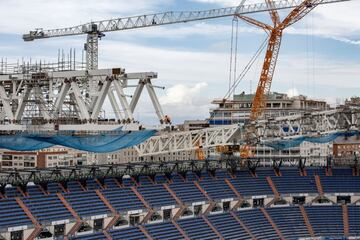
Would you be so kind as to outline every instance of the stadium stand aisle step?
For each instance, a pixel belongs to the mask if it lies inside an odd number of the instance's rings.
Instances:
[[[29,194],[25,192],[19,187],[17,187],[18,193],[19,191],[22,196],[23,197],[27,197],[28,195]]]
[[[79,220],[80,218],[76,211],[74,210],[64,197],[61,193],[57,193],[57,195],[60,200],[67,209],[73,216],[75,219]]]
[[[159,208],[165,206],[169,206],[176,205],[176,201],[175,200],[162,184],[151,184],[150,182],[150,185],[137,187],[136,189],[149,205],[153,208]]]
[[[208,193],[202,188],[198,181],[194,181],[194,184],[203,195],[210,201],[212,201],[212,199]]]
[[[348,209],[347,205],[343,205],[342,207],[343,219],[344,232],[344,236],[348,237],[349,235],[349,222]]]
[[[96,193],[101,200],[109,209],[112,213],[112,214],[116,215],[117,213],[113,206],[110,203],[106,198],[100,191],[101,190],[96,189],[98,190],[95,190]]]
[[[348,206],[348,214],[349,232],[350,236],[359,236],[360,234],[360,206]]]
[[[230,213],[230,214],[240,225],[246,232],[251,238],[251,239],[255,240],[256,238],[252,233],[250,230],[242,221],[232,210]]]
[[[149,209],[151,208],[149,204],[139,192],[136,188],[137,187],[131,187],[131,189],[139,199],[144,205],[145,207]]]
[[[105,230],[102,231],[107,240],[112,240],[112,238],[110,234]]]
[[[121,215],[116,214],[113,218],[104,228],[105,231],[106,229],[106,231],[110,229],[116,224],[119,219],[121,219]]]
[[[116,210],[117,212],[121,213],[133,210],[147,209],[146,208],[140,200],[132,190],[128,187],[120,188],[116,186],[115,187],[109,188],[105,190],[101,191],[102,193],[110,203]]]
[[[205,178],[205,176],[203,180],[198,182],[198,183],[201,187],[210,197],[213,201],[220,201],[223,199],[237,198],[236,194],[232,191],[230,187],[226,184],[225,183],[223,179],[217,179]]]
[[[63,193],[69,192],[70,190],[69,189],[65,189],[65,187],[60,183],[58,183],[59,188],[62,189]]]
[[[315,181],[318,192],[322,197],[324,194],[323,188],[321,182],[320,177],[319,175],[315,175]]]
[[[220,234],[225,239],[247,240],[251,238],[249,235],[239,223],[230,213],[225,213],[223,214],[212,214],[207,216],[207,218]]]
[[[138,198],[143,204],[147,209],[148,211],[147,215],[143,218],[142,223],[144,223],[148,221],[155,212],[154,211],[149,204],[138,191],[136,187],[132,186],[131,189],[135,194]]]
[[[148,240],[153,240],[152,236],[148,233],[144,226],[140,225],[138,227],[143,234],[145,235]]]
[[[260,239],[268,240],[273,239],[271,240],[276,240],[280,239],[276,232],[271,225],[259,208],[256,209],[239,211],[235,213],[249,229],[257,239],[262,240]]]
[[[190,239],[184,230],[178,225],[176,221],[172,220],[172,223],[181,234],[184,238],[186,240],[190,240]]]
[[[143,226],[152,238],[157,240],[161,239],[172,240],[184,239],[184,236],[178,230],[172,222],[162,222],[164,223],[154,224],[147,224]]]
[[[130,239],[133,240],[143,240],[147,239],[147,238],[141,230],[137,227],[135,227],[131,226],[131,227],[119,229],[113,229],[108,231],[108,232],[114,240]]]
[[[208,201],[207,200],[207,199],[194,184],[193,182],[178,182],[174,181],[174,182],[169,185],[169,186],[181,200],[184,204],[190,204],[194,202]]]
[[[51,194],[44,196],[37,196],[25,198],[23,200],[24,203],[29,209],[35,217],[41,224],[46,225],[52,222],[62,220],[68,219],[72,219],[73,215],[69,212],[61,201],[56,194]]]
[[[205,215],[202,215],[203,220],[206,222],[206,223],[211,229],[219,238],[220,240],[224,240],[224,238],[219,232],[212,224],[207,218]]]
[[[206,223],[203,218],[199,217],[195,218],[183,219],[181,219],[177,221],[179,225],[186,233],[190,238],[190,239],[203,240],[211,240],[218,239],[218,237]]]
[[[42,230],[41,226],[37,220],[30,211],[24,203],[19,197],[16,197],[15,199],[18,204],[22,209],[28,217],[29,218],[30,218],[35,227],[34,231],[33,231],[27,239],[28,240],[33,240],[39,235]]]
[[[100,199],[96,192],[92,190],[88,190],[90,191],[73,192],[67,193],[63,195],[66,200],[79,215],[79,216],[83,218],[85,217],[89,217],[97,215],[102,215],[111,213],[111,212],[107,207]]]
[[[306,226],[309,233],[311,237],[315,237],[314,231],[311,225],[305,209],[303,205],[300,205],[299,208],[301,213]]]
[[[178,198],[175,192],[170,188],[168,184],[164,183],[163,185],[165,189],[166,189],[175,200],[177,203],[177,204],[181,206],[182,205],[184,205],[180,198]]]
[[[337,237],[342,237],[344,232],[343,219],[343,215],[341,206],[307,206],[305,207],[310,223],[312,226],[316,237],[329,236],[336,238]]]
[[[242,204],[244,202],[244,198],[242,196],[233,185],[226,177],[224,180],[225,182],[233,192],[234,192],[238,199],[238,202],[234,205],[232,209],[235,210],[239,208]]]
[[[311,237],[306,226],[300,210],[298,207],[290,206],[288,207],[281,207],[267,208],[266,211],[269,215],[280,231],[285,239],[292,239],[296,240],[305,237]]]
[[[280,195],[277,189],[270,176],[267,176],[266,179],[268,183],[271,188],[274,195],[274,199],[278,200],[279,198],[280,200]]]
[[[78,214],[67,201],[64,196],[60,193],[57,193],[57,195],[60,200],[67,209],[73,216],[76,220],[76,222],[72,228],[68,231],[68,235],[72,235],[81,227],[82,223],[80,216]]]
[[[274,229],[281,240],[285,240],[285,239],[281,232],[275,223],[267,212],[265,208],[260,208],[261,211],[269,222],[273,228]]]
[[[326,176],[333,176],[332,169],[331,167],[327,167],[326,170]]]

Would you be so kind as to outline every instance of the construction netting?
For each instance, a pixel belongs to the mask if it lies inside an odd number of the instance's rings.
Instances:
[[[108,134],[90,135],[55,134],[51,135],[37,134],[0,135],[0,148],[18,151],[33,151],[51,147],[57,145],[58,145],[84,151],[99,153],[112,152],[131,147],[139,144],[145,141],[157,132],[153,130],[145,130],[141,131],[118,131],[115,133]]]
[[[310,136],[304,136],[292,139],[276,141],[268,141],[264,142],[264,145],[279,150],[283,150],[299,146],[301,144],[304,142],[318,143],[322,144],[331,142],[335,140],[336,138],[341,137],[345,137],[360,136],[360,132],[337,132],[326,135],[320,136],[313,137],[315,136],[308,137]]]

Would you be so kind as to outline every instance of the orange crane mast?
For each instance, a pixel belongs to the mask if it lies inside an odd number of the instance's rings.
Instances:
[[[281,44],[284,29],[300,20],[310,12],[317,6],[322,3],[323,0],[305,0],[288,14],[282,22],[276,9],[273,8],[274,4],[273,0],[266,0],[266,3],[269,8],[269,13],[273,23],[273,26],[266,24],[255,19],[238,14],[236,14],[237,17],[252,25],[256,26],[265,30],[270,35],[260,78],[255,95],[252,103],[252,107],[250,117],[251,122],[247,129],[245,136],[245,141],[246,145],[241,148],[241,157],[246,158],[252,156],[251,148],[250,145],[253,144],[256,137],[256,129],[253,123],[260,118],[261,118],[265,110],[267,101],[267,96],[270,92],[272,82]]]

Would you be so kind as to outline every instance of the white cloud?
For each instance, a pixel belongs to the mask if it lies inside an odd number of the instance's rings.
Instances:
[[[167,89],[165,95],[160,97],[160,102],[161,102],[165,112],[172,117],[175,121],[179,119],[194,118],[203,118],[207,117],[210,103],[207,98],[204,94],[207,90],[208,83],[203,82],[192,85],[177,84]]]
[[[149,14],[159,7],[173,2],[168,0],[151,0],[153,1],[143,0],[130,1],[96,0],[40,0],[13,0],[9,1],[5,0],[0,0],[1,9],[0,22],[0,31],[3,33],[24,33],[35,28],[43,28],[48,29],[73,26],[91,21],[107,19],[123,16],[148,12]]]
[[[187,86],[183,84],[177,84],[171,87],[167,90],[165,95],[160,98],[161,103],[165,105],[192,105],[194,100],[198,96],[203,92],[201,91],[205,91],[208,84],[204,82],[201,82],[196,84],[192,86]]]
[[[360,19],[358,15],[358,11],[360,8],[360,1],[353,0],[340,3],[334,3],[321,5],[316,8],[312,12],[293,27],[287,29],[287,32],[293,34],[310,34],[327,38],[329,38],[343,42],[356,45],[360,45]],[[240,3],[240,0],[194,0],[192,1],[209,4],[210,3],[225,7],[231,6],[235,6]],[[247,0],[245,4],[252,4],[260,2],[264,2],[264,0]],[[283,13],[289,12],[289,10],[280,11],[278,12]]]
[[[291,97],[299,96],[299,92],[298,91],[296,88],[292,88],[288,90],[287,93],[288,96]]]

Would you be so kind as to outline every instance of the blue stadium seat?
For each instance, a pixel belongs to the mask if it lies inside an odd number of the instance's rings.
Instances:
[[[341,237],[343,236],[343,219],[342,210],[341,206],[313,206],[309,207],[305,207],[309,220],[312,226],[316,236],[323,237],[327,236],[336,237],[336,236]]]
[[[256,171],[256,175],[259,177],[265,177],[269,176],[272,177],[276,176],[275,172],[273,168],[258,168]]]
[[[286,239],[298,239],[304,237],[311,237],[308,231],[303,218],[300,211],[299,207],[277,207],[275,208],[267,208],[266,210],[270,216],[285,238]]]
[[[0,202],[0,229],[7,231],[7,228],[11,227],[22,226],[26,225],[31,226],[33,225],[31,220],[27,217],[25,213],[15,200],[16,199],[1,199]]]
[[[151,185],[154,184],[150,181],[149,177],[145,176],[141,176],[140,175],[139,180],[141,186],[147,185]]]
[[[335,176],[352,176],[352,169],[348,167],[346,168],[334,168],[330,171],[332,171],[332,175]]]
[[[65,193],[64,196],[69,203],[76,212],[82,217],[87,217],[104,214],[107,214],[111,213],[109,209],[107,207],[101,200],[98,196],[95,191],[92,191],[88,190],[90,191],[85,191]]]
[[[208,201],[207,199],[194,184],[193,182],[175,182],[169,185],[171,189],[175,192],[176,196],[181,199],[182,202],[186,204],[190,204],[194,202]]]
[[[208,193],[213,200],[218,200],[230,198],[236,199],[237,197],[236,195],[230,188],[223,179],[217,180],[203,179],[203,180],[199,182],[199,183],[204,190]]]
[[[27,186],[27,192],[29,196],[44,196],[44,193],[43,193],[38,185],[35,185],[31,186]]]
[[[20,197],[24,196],[18,191],[19,190],[15,187],[6,187],[5,190],[5,194],[7,198]]]
[[[349,232],[351,236],[360,236],[360,206],[348,206],[348,210],[349,226]]]
[[[135,194],[130,188],[121,188],[117,187],[113,188],[108,187],[107,189],[103,190],[102,191],[103,194],[110,203],[117,211],[118,212],[126,212],[132,210],[136,210],[145,209],[145,207]]]
[[[84,190],[81,187],[80,183],[77,181],[69,181],[67,184],[67,189],[71,192],[77,192],[81,191],[80,192]]]
[[[73,219],[73,217],[69,211],[65,207],[56,194],[52,194],[45,196],[38,196],[30,197],[23,199],[25,204],[36,218],[39,221],[43,224],[51,223],[53,221],[64,220],[69,219]]]
[[[307,169],[306,167],[307,176],[319,175],[320,176],[326,176],[326,170],[325,168],[313,167],[308,167]]]
[[[272,177],[272,180],[280,194],[287,194],[306,193],[312,193],[317,194],[317,190],[314,176],[284,175],[286,176],[276,177]]]
[[[227,213],[223,214],[219,214],[209,215],[208,218],[209,220],[212,224],[219,232],[225,239],[243,240],[247,239],[251,239],[251,237],[241,226],[233,216],[232,217],[230,213]]]
[[[48,186],[48,191],[50,194],[59,193],[57,192],[62,193],[63,193],[63,191],[61,187],[60,187],[58,182],[49,182],[47,188]]]
[[[176,205],[176,201],[164,187],[162,184],[158,184],[154,185],[150,185],[137,187],[137,189],[146,201],[153,207],[160,207],[165,206]]]
[[[321,179],[321,183],[323,187],[324,192],[327,193],[360,193],[360,177],[358,176],[353,176],[349,175],[347,176],[343,175],[340,175],[336,176],[322,176]]]
[[[229,179],[230,181],[241,195],[245,197],[246,196],[268,195],[273,195],[273,193],[270,186],[269,186],[265,177],[257,177],[259,178],[252,177],[248,174],[237,174],[237,177],[234,179]]]
[[[165,183],[169,182],[168,181],[168,180],[165,175],[156,175],[155,178],[156,183],[160,184]]]
[[[281,174],[281,176],[300,176],[300,170],[297,168],[283,167],[285,168],[281,168],[280,170]]]
[[[144,235],[138,227],[128,227],[130,228],[118,229],[114,229],[109,231],[109,233],[113,238],[114,240],[117,239],[121,240],[119,239],[143,240],[147,240],[146,236]]]
[[[94,180],[96,179],[87,179],[86,182],[87,185],[86,186],[87,190],[92,190],[101,189],[100,185]]]
[[[186,233],[191,239],[211,240],[218,239],[217,235],[211,229],[202,218],[190,218],[188,219],[183,219],[176,221],[179,225]]]
[[[260,240],[261,239],[267,240],[274,239],[275,240],[280,239],[279,238],[275,230],[274,230],[269,222],[261,211],[260,209],[255,209],[251,210],[247,210],[241,211],[236,212],[236,214],[253,234],[254,234],[256,238]]]
[[[112,178],[105,178],[104,182],[106,187],[106,188],[110,189],[113,188],[117,189],[115,188],[119,188],[118,183],[117,185],[116,179]]]
[[[145,228],[148,232],[153,238],[153,239],[176,240],[183,239],[183,237],[182,235],[171,222],[164,222],[166,223],[154,224],[149,224],[144,226]]]

